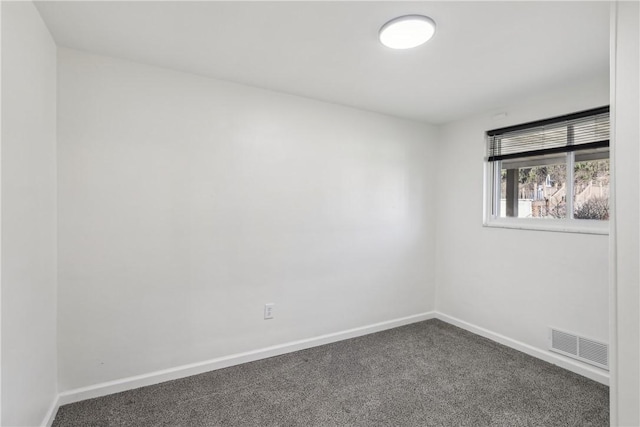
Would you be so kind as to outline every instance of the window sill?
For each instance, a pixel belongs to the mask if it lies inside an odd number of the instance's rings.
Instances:
[[[566,220],[544,219],[524,219],[526,218],[515,219],[500,218],[487,221],[483,224],[486,227],[504,228],[526,230],[572,233],[603,235],[609,235],[609,221],[589,220]]]

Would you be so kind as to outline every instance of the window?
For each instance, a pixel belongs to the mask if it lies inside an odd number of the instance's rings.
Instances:
[[[610,166],[609,161],[609,106],[535,122],[493,130],[487,132],[486,182],[487,206],[484,225],[553,230],[604,233],[608,231]]]

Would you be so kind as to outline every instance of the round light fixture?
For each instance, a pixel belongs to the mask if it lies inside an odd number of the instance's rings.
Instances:
[[[435,32],[435,23],[431,18],[420,15],[407,15],[393,19],[382,26],[379,33],[379,38],[382,44],[390,48],[397,49],[407,49],[417,47],[432,38]]]

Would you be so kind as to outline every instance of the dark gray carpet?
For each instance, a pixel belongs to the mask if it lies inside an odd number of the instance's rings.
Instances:
[[[404,426],[609,426],[608,387],[437,320],[430,320],[370,335],[173,381],[63,406],[58,412],[53,426]]]

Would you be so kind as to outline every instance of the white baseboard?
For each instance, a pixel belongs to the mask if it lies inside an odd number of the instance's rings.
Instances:
[[[606,385],[609,385],[609,375],[605,371],[576,362],[563,356],[540,349],[440,312],[433,311],[342,331],[232,355],[121,379],[63,392],[58,395],[43,421],[43,425],[51,426],[59,406],[71,403],[168,381],[284,354],[365,335],[405,325],[435,318],[548,362]]]
[[[565,357],[559,354],[554,353],[535,347],[494,332],[440,312],[435,312],[435,318],[461,328],[532,356],[586,377],[603,384],[609,385],[609,374],[605,371],[573,360]]]
[[[61,405],[98,397],[194,375],[202,373],[284,354],[386,330],[405,325],[435,318],[435,312],[428,312],[410,316],[311,338],[227,356],[130,377],[102,383],[86,387],[64,391],[58,395],[55,410]],[[54,418],[56,412],[52,410]]]
[[[43,426],[48,427],[52,426],[54,420],[60,405],[59,402],[59,397],[60,396],[56,395],[43,420],[41,424]]]

